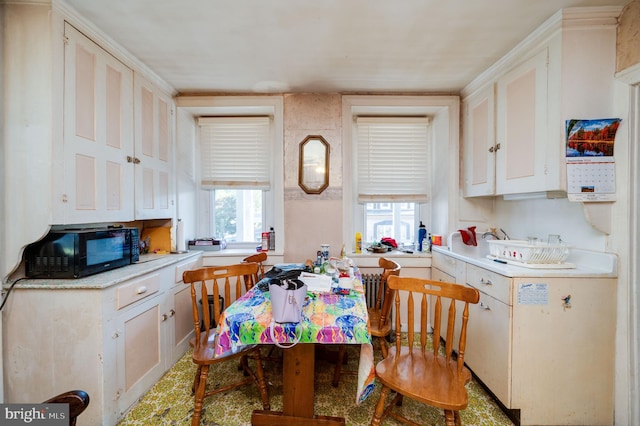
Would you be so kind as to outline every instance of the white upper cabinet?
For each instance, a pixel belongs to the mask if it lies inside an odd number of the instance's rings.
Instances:
[[[555,195],[566,191],[565,132],[565,121],[571,119],[610,118],[613,110],[613,87],[615,67],[616,23],[620,9],[616,7],[562,9],[509,53],[462,90],[463,110],[462,172],[465,197],[488,196],[544,192]]]
[[[63,185],[54,190],[54,210],[61,217],[56,217],[56,223],[76,223],[131,220],[133,216],[133,164],[129,164],[126,159],[133,151],[133,71],[67,23],[65,23],[64,78],[63,164],[55,171],[63,174]]]
[[[62,165],[57,167],[54,194],[54,223],[65,224],[116,222],[173,217],[175,210],[175,188],[173,176],[174,107],[173,99],[69,24],[65,23],[64,78],[64,112]]]
[[[135,213],[136,219],[172,218],[175,207],[174,197],[173,158],[174,105],[171,98],[163,93],[140,75],[136,73],[134,81],[135,104],[135,156],[133,160],[135,164],[135,187],[137,192],[135,202]]]
[[[494,85],[490,85],[482,90],[468,98],[463,105],[464,123],[463,162],[465,166],[464,173],[464,179],[465,196],[478,196],[495,195],[495,151],[497,147],[495,140],[495,102]]]
[[[559,157],[555,155],[547,155],[547,145],[560,143],[557,139],[552,141],[547,136],[547,64],[548,58],[547,49],[544,48],[530,59],[497,80],[496,87],[497,100],[495,158],[495,170],[496,176],[495,193],[499,195],[505,194],[522,193],[562,189],[562,182],[556,181],[547,182],[546,170],[559,168]]]

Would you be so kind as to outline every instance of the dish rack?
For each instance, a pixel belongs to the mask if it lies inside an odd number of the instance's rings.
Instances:
[[[561,264],[566,260],[570,253],[570,247],[564,244],[549,244],[545,243],[531,244],[523,240],[488,240],[490,251],[490,255],[500,259],[508,260],[525,264]]]

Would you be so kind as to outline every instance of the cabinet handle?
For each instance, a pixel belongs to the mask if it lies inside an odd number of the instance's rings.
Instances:
[[[133,158],[132,156],[127,156],[126,158],[128,163],[132,163],[134,159]]]
[[[115,330],[113,334],[112,335],[112,339],[115,339],[119,337],[119,332],[120,334],[119,330]]]
[[[163,322],[167,320],[168,318],[167,314],[162,314],[161,317],[161,321],[163,321]]]
[[[484,280],[486,279],[482,278],[481,279],[480,283],[483,284],[488,285],[492,285],[492,283],[490,279]]]
[[[489,311],[491,310],[489,306],[484,304],[482,301],[480,304],[480,307],[482,310]]]
[[[496,144],[496,145],[489,148],[489,152],[491,153],[496,152],[500,149],[500,143]]]
[[[176,313],[174,309],[171,309],[169,312],[169,317],[173,317],[175,314]]]
[[[147,288],[146,286],[142,286],[137,289],[137,294],[143,294],[147,292]]]
[[[136,164],[140,164],[140,162],[141,162],[139,158],[135,157],[133,159],[133,163]]]

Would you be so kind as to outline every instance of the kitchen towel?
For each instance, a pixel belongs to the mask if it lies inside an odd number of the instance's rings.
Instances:
[[[465,245],[476,246],[477,246],[476,231],[475,233],[476,226],[471,226],[473,227],[470,227],[465,230],[460,229],[459,231],[462,237],[463,242]]]

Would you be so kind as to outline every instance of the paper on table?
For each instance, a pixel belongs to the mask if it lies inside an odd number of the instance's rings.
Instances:
[[[300,273],[299,279],[304,282],[307,286],[307,291],[316,293],[327,292],[331,292],[332,281],[331,277],[327,275],[323,275],[307,273]]]

